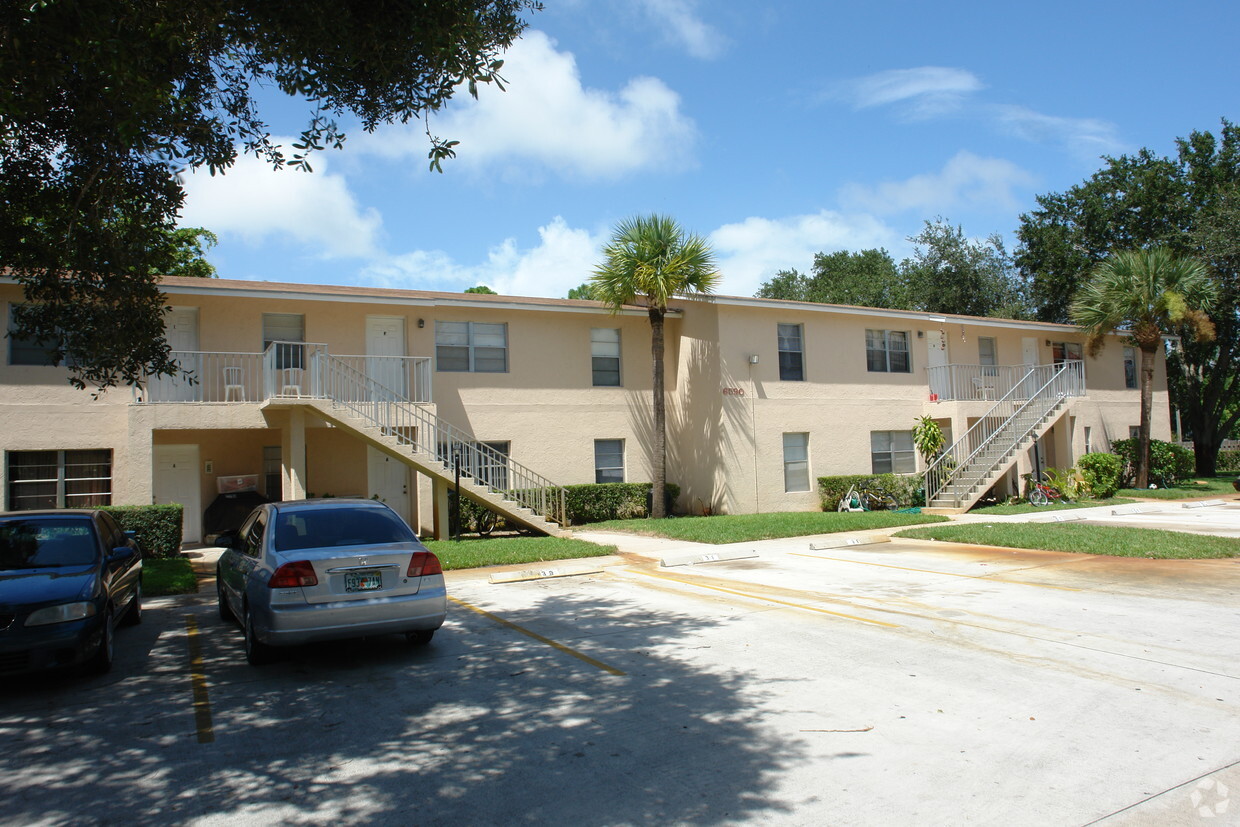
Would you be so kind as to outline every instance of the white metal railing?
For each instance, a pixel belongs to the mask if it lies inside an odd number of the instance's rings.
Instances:
[[[314,372],[323,396],[346,408],[414,452],[425,454],[444,465],[450,473],[459,467],[462,478],[484,486],[489,490],[560,525],[567,525],[565,489],[511,459],[501,452],[476,440],[473,435],[454,426],[378,383],[364,371],[358,369],[345,360],[323,352],[316,354]]]
[[[1002,365],[951,364],[927,368],[927,381],[930,394],[939,401],[968,401],[972,400],[993,401],[1006,397],[1010,391],[1016,390],[1019,398],[1026,398],[1038,388],[1028,381],[1029,365]],[[1069,394],[1075,396],[1084,395],[1084,375],[1082,369],[1080,392]]]
[[[936,459],[924,473],[926,504],[931,504],[949,485],[954,488],[953,504],[958,505],[994,468],[1005,455],[1029,436],[1064,399],[1084,395],[1083,361],[1070,361],[1058,364],[1030,367],[994,405],[959,439]]]
[[[318,356],[328,354],[327,346],[321,343],[273,342],[261,353],[241,353],[174,351],[171,356],[188,376],[158,377],[149,379],[143,392],[138,392],[139,400],[152,403],[191,402],[261,402],[274,397],[326,397],[317,374]],[[337,357],[354,368],[375,378],[378,384],[415,405],[432,402],[432,363],[430,357],[343,356]]]

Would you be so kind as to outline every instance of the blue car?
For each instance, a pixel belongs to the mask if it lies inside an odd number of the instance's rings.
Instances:
[[[116,625],[140,623],[142,555],[137,542],[123,531],[109,513],[91,510],[59,510],[0,513],[0,675],[6,676],[81,665],[100,673],[110,670],[113,658],[113,635]]]

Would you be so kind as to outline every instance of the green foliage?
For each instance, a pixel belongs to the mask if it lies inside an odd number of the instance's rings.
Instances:
[[[945,436],[942,429],[931,415],[923,415],[917,419],[912,432],[913,441],[918,451],[928,465],[934,462],[945,446]]]
[[[782,271],[761,287],[756,295],[763,298],[887,308],[908,308],[906,292],[897,264],[885,249],[867,249],[856,253],[845,251],[815,254],[812,276],[806,276],[795,270]]]
[[[961,226],[953,226],[942,217],[926,223],[921,233],[909,239],[915,245],[914,254],[901,265],[910,308],[930,312],[1022,319],[1030,315],[1022,285],[1015,272],[1013,261],[1006,251],[1000,234],[992,234],[983,243],[965,237]]]
[[[99,508],[113,515],[123,530],[135,532],[145,557],[171,558],[180,556],[183,518],[183,507],[179,504],[167,505],[109,506]]]
[[[1231,474],[1240,473],[1240,450],[1226,450],[1218,452],[1217,469],[1218,473]]]
[[[881,474],[846,475],[820,477],[817,481],[821,504],[824,511],[836,511],[838,504],[854,486],[859,490],[869,488],[880,488],[895,498],[900,508],[924,504],[924,492],[920,475],[907,476],[885,473]]]
[[[858,531],[947,521],[946,517],[916,513],[881,511],[858,513],[838,513],[833,509],[829,512],[788,512],[757,514],[721,515],[654,520],[610,521],[593,526],[596,530],[624,531],[642,535],[664,537],[698,543],[721,544],[852,531]]]
[[[1045,484],[1057,491],[1061,497],[1071,500],[1080,499],[1082,486],[1081,482],[1077,477],[1077,470],[1071,467],[1064,469],[1049,468],[1044,472]]]
[[[1095,499],[1104,499],[1112,497],[1120,486],[1123,467],[1119,457],[1114,454],[1097,452],[1084,454],[1078,459],[1077,467],[1083,479],[1083,486],[1087,495]]]
[[[497,295],[496,291],[485,285],[477,285],[477,286],[466,289],[462,292],[472,294],[482,294]]]
[[[28,303],[42,306],[17,320],[23,338],[60,342],[62,356],[72,353],[71,382],[105,388],[178,371],[163,337],[163,303],[155,274],[169,270],[167,241],[186,197],[180,174],[196,167],[223,174],[243,151],[280,168],[287,163],[309,171],[309,154],[345,140],[336,118],[354,120],[367,132],[384,123],[404,123],[442,109],[462,86],[473,95],[481,82],[502,86],[500,55],[526,26],[522,14],[541,8],[537,0],[426,0],[417,4],[392,0],[345,4],[315,0],[292,3],[243,3],[230,0],[127,1],[79,0],[75,2],[10,2],[0,5],[0,222],[0,261],[23,286]],[[274,145],[258,110],[258,90],[277,90],[306,103],[307,125],[290,151]],[[455,153],[455,143],[429,135],[431,167]]]
[[[186,277],[209,278],[216,278],[216,268],[205,259],[206,252],[218,244],[218,237],[212,232],[203,228],[177,228],[168,234],[168,244],[165,252],[166,260],[162,262],[154,261],[151,270],[152,275],[162,275]]]
[[[647,505],[651,495],[652,483],[608,483],[604,484],[583,484],[566,486],[566,506],[571,524],[576,525],[619,519],[645,518],[649,516]],[[668,496],[674,502],[679,496],[679,485],[668,483],[664,486]]]
[[[1203,559],[1234,558],[1240,556],[1240,543],[1236,539],[1150,529],[1088,525],[1077,523],[976,523],[918,528],[897,532],[896,537],[1087,554],[1164,559]]]
[[[1182,480],[1191,477],[1194,471],[1193,453],[1183,446],[1154,439],[1150,439],[1150,452],[1149,481],[1159,483],[1164,480]],[[1119,459],[1124,467],[1121,487],[1131,487],[1136,477],[1137,452],[1139,447],[1137,438],[1112,441],[1112,451]]]
[[[509,565],[567,559],[576,559],[603,556],[616,553],[615,546],[597,544],[578,539],[555,537],[501,537],[503,538],[470,539],[459,542],[448,540],[423,540],[424,545],[439,557],[444,570],[455,570],[500,565]]]
[[[571,300],[598,300],[594,289],[591,283],[586,282],[568,291],[567,298]]]
[[[142,570],[142,583],[144,596],[149,597],[196,593],[198,589],[197,580],[191,561],[183,557],[175,558],[148,558],[144,560]]]

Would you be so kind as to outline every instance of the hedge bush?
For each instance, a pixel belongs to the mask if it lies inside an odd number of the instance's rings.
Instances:
[[[1150,443],[1150,466],[1149,470],[1150,482],[1157,482],[1163,478],[1171,477],[1180,480],[1192,477],[1195,470],[1194,452],[1181,445],[1151,438]],[[1139,440],[1134,438],[1112,441],[1112,452],[1120,458],[1124,466],[1122,477],[1123,487],[1129,487],[1134,483],[1136,458]]]
[[[111,513],[123,530],[135,532],[145,557],[174,558],[180,555],[183,520],[183,506],[179,504],[164,505],[108,506],[98,509]]]
[[[1080,456],[1076,466],[1082,477],[1084,487],[1089,497],[1096,499],[1105,499],[1114,496],[1120,485],[1123,466],[1119,457],[1115,454],[1094,452]]]
[[[881,474],[844,475],[821,477],[817,481],[821,504],[824,511],[836,511],[839,503],[853,486],[862,489],[872,486],[884,489],[894,497],[900,507],[924,504],[924,489],[921,475],[906,476],[886,473]]]
[[[652,488],[652,483],[606,483],[602,484],[583,484],[566,486],[566,508],[570,525],[577,525],[614,519],[629,519],[644,518],[648,516],[648,502]],[[478,516],[487,509],[483,506],[463,498],[462,509],[463,531],[473,531]],[[679,495],[679,485],[666,482],[665,489],[669,502],[674,504]]]
[[[1216,473],[1225,474],[1240,473],[1240,450],[1220,450],[1217,456],[1216,467]]]

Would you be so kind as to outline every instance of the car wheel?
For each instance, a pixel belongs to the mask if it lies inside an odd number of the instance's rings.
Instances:
[[[122,624],[128,626],[137,625],[141,623],[142,619],[142,586],[140,578],[135,588],[135,592],[124,614],[121,619]]]
[[[228,604],[223,584],[220,570],[217,567],[216,578],[216,585],[219,617],[222,621],[231,622],[235,619],[232,611]]]
[[[103,619],[102,634],[98,650],[89,662],[89,671],[98,674],[105,674],[110,671],[113,663],[114,653],[113,624],[113,612],[110,606],[106,611]]]
[[[417,630],[406,633],[407,640],[411,643],[417,645],[426,645],[430,643],[436,630]]]
[[[247,660],[251,665],[259,666],[271,662],[274,658],[273,648],[259,640],[255,632],[252,615],[247,606],[244,613],[243,622],[245,652]]]

